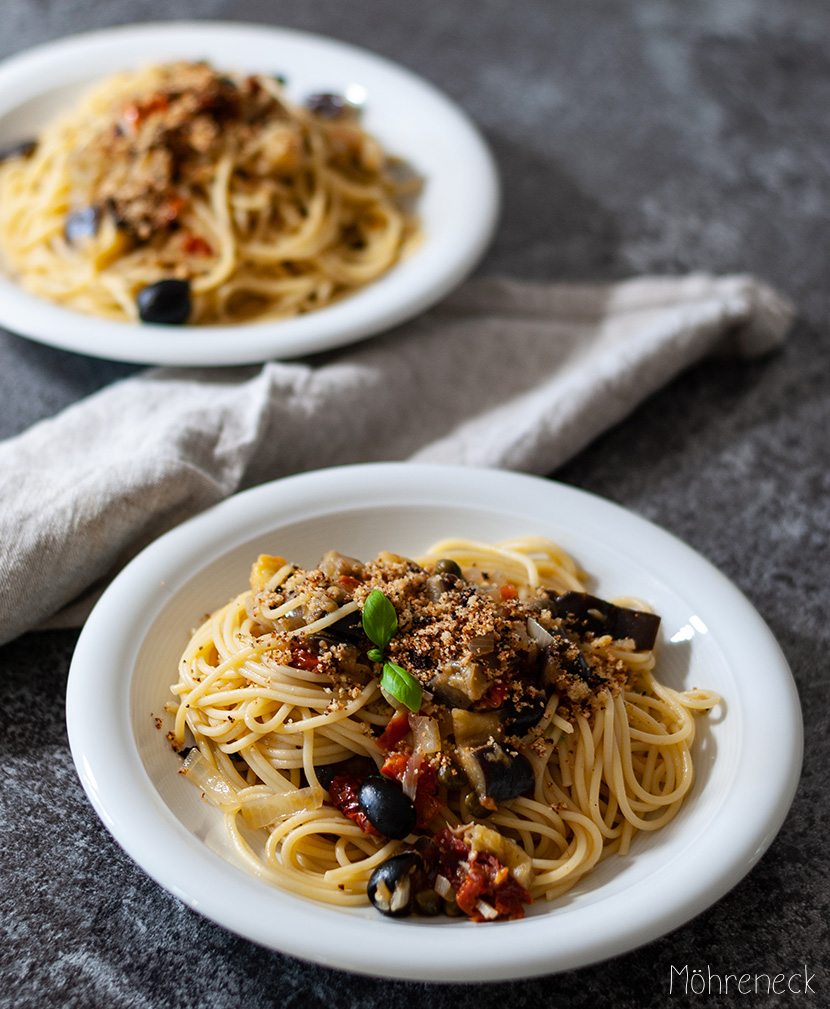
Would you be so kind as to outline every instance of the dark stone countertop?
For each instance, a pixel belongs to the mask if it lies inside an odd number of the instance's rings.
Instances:
[[[608,0],[468,0],[344,3],[252,0],[5,0],[0,57],[70,33],[127,21],[190,17],[244,19],[307,29],[363,45],[420,72],[458,101],[480,125],[497,155],[506,189],[502,225],[478,273],[538,278],[604,279],[647,273],[748,272],[770,282],[796,301],[801,319],[783,351],[759,362],[710,361],[688,371],[552,476],[614,500],[675,533],[706,556],[742,589],[772,628],[791,664],[806,716],[805,769],[791,813],[766,855],[734,890],[687,925],[635,952],[571,973],[507,984],[448,986],[388,982],[343,974],[266,951],[208,922],[163,891],[118,848],[91,809],[76,778],[67,744],[63,705],[66,675],[76,637],[72,632],[32,633],[0,649],[0,747],[4,775],[0,803],[0,1006],[144,1007],[405,1007],[483,1009],[545,1005],[639,1009],[697,1004],[701,996],[669,994],[670,966],[735,974],[809,971],[816,994],[705,996],[708,1006],[822,1006],[830,1004],[828,786],[828,530],[830,526],[830,242],[826,234],[830,194],[830,7],[822,0],[632,0],[624,5]],[[0,332],[0,437],[9,436],[132,369],[61,352]]]

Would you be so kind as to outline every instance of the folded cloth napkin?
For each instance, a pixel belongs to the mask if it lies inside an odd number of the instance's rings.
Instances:
[[[107,387],[0,445],[0,644],[52,618],[51,626],[81,624],[96,594],[128,559],[159,534],[243,487],[301,471],[338,464],[401,459],[497,467],[548,474],[687,366],[709,353],[759,355],[782,343],[794,314],[790,303],[752,278],[695,275],[683,278],[645,278],[609,284],[544,284],[488,279],[472,280],[430,312],[384,336],[306,361],[217,370],[151,369]]]

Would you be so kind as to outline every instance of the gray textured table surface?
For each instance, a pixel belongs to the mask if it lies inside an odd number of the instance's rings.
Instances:
[[[806,715],[805,770],[791,814],[764,858],[732,892],[685,927],[631,954],[567,974],[505,985],[437,986],[362,979],[267,952],[204,920],[158,887],[118,849],[87,803],[73,770],[64,725],[63,697],[74,633],[33,633],[0,649],[0,748],[3,776],[0,804],[0,1006],[218,1007],[492,1007],[542,1005],[642,1007],[695,1004],[700,996],[669,994],[670,966],[709,967],[714,974],[809,971],[814,994],[706,996],[708,1005],[823,1006],[830,1004],[828,805],[828,529],[830,525],[830,244],[827,233],[830,175],[830,8],[824,0],[631,0],[626,4],[580,0],[465,0],[345,3],[297,0],[4,0],[0,57],[72,32],[128,21],[176,17],[216,17],[268,22],[316,31],[369,47],[425,75],[456,99],[478,122],[494,149],[506,184],[503,220],[480,272],[539,278],[611,278],[650,272],[751,272],[775,285],[796,301],[801,319],[784,351],[760,363],[708,362],[685,374],[553,476],[617,501],[676,533],[720,567],[746,594],[771,626],[791,663]],[[45,348],[0,332],[0,437],[9,436],[131,369]]]

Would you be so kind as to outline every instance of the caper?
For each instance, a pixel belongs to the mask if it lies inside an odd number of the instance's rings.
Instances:
[[[443,909],[443,904],[442,899],[434,889],[428,889],[416,893],[414,899],[414,906],[417,913],[426,916],[435,916],[441,913]]]
[[[436,775],[438,783],[450,790],[458,790],[468,783],[467,777],[459,766],[452,761],[442,762],[439,767]]]
[[[456,561],[449,558],[442,558],[437,560],[434,566],[434,572],[437,574],[449,574],[454,575],[459,578],[463,578],[462,570]]]
[[[489,817],[493,811],[487,808],[482,805],[476,792],[474,789],[469,789],[462,794],[460,802],[460,811],[463,820],[474,819],[483,819]]]

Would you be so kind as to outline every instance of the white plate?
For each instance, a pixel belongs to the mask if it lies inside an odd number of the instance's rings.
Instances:
[[[236,496],[168,533],[134,560],[102,596],[80,637],[70,670],[67,699],[69,738],[79,775],[95,810],[124,849],[164,887],[208,918],[262,945],[326,965],[375,975],[434,981],[483,981],[536,975],[574,968],[630,950],[684,923],[723,895],[745,875],[772,841],[791,803],[801,766],[802,730],[799,703],[787,663],[764,622],[736,588],[704,559],[666,532],[606,501],[551,481],[496,471],[398,463],[321,470],[266,485]],[[663,616],[658,673],[670,686],[706,685],[722,693],[725,710],[702,719],[695,744],[696,782],[678,817],[663,830],[637,837],[629,857],[607,859],[571,894],[555,904],[536,903],[524,920],[482,925],[450,919],[385,919],[371,908],[341,911],[282,892],[239,867],[218,814],[177,771],[179,764],[153,719],[160,715],[191,627],[246,586],[251,563],[259,551],[277,553],[309,566],[329,547],[368,559],[382,548],[415,555],[439,538],[457,535],[493,540],[524,534],[544,534],[556,539],[595,577],[594,589],[601,595],[634,595],[648,601]]]
[[[332,91],[363,99],[363,123],[388,151],[406,159],[426,181],[417,207],[426,238],[416,251],[379,280],[335,305],[296,318],[228,327],[157,327],[95,318],[53,304],[22,291],[8,276],[0,273],[0,325],[27,337],[62,348],[114,360],[173,365],[231,365],[299,355],[339,346],[385,330],[426,309],[455,287],[472,269],[490,241],[497,217],[499,193],[495,163],[477,130],[461,110],[427,81],[379,56],[341,42],[301,32],[259,25],[199,21],[131,25],[83,34],[35,48],[0,64],[0,148],[32,137],[59,112],[71,107],[89,86],[118,71],[161,60],[205,58],[221,69],[283,74],[290,96],[300,102],[313,92]]]

